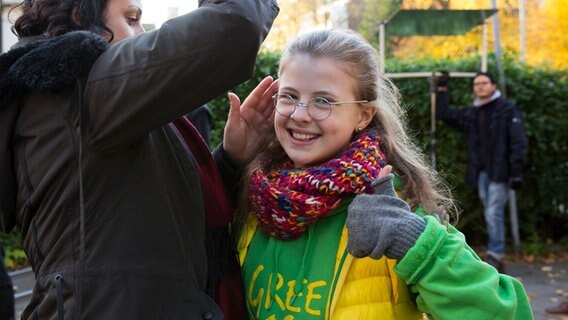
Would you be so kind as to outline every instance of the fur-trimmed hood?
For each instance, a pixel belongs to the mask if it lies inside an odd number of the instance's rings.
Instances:
[[[90,32],[82,31],[76,31],[54,38],[23,39],[19,46],[0,56],[0,176],[2,180],[0,187],[0,229],[7,233],[15,226],[15,212],[17,188],[15,175],[13,171],[11,142],[14,126],[18,113],[18,107],[9,105],[11,101],[18,98],[27,91],[47,93],[53,93],[75,84],[77,80],[87,76],[89,71],[96,60],[108,47],[107,42],[101,37]]]
[[[108,48],[108,44],[103,37],[87,31],[75,31],[53,38],[42,38],[11,50],[4,54],[0,55],[0,108],[27,90],[38,92],[53,93],[74,84],[77,78],[85,77],[97,58]]]

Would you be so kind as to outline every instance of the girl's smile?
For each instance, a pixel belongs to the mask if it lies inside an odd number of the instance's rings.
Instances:
[[[285,95],[293,100],[292,113],[288,115],[277,112],[275,118],[275,128],[276,134],[282,146],[296,167],[300,168],[317,165],[329,160],[343,150],[349,144],[356,129],[365,128],[372,118],[375,111],[374,107],[366,107],[356,103],[349,103],[332,105],[336,102],[347,101],[357,101],[355,81],[346,68],[332,59],[315,57],[305,54],[291,56],[282,66],[280,79],[279,95]],[[308,111],[307,105],[314,102],[314,97],[318,104],[323,100],[330,102],[331,111],[324,120],[316,120],[309,114],[318,110]]]

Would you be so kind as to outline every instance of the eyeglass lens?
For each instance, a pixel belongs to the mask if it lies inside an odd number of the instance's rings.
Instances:
[[[274,97],[275,108],[277,112],[284,116],[288,116],[292,115],[295,111],[297,107],[305,107],[307,111],[312,118],[316,120],[323,120],[330,116],[331,110],[331,106],[330,102],[323,98],[319,97],[315,97],[310,100],[307,104],[297,101],[289,95],[285,94],[281,94]]]

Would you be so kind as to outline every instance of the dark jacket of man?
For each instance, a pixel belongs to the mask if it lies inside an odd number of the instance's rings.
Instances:
[[[466,173],[466,181],[469,186],[476,188],[478,175],[481,170],[486,171],[491,182],[508,183],[510,179],[522,177],[523,164],[528,150],[528,140],[525,132],[521,113],[516,105],[500,96],[482,105],[459,109],[450,108],[448,93],[444,91],[436,92],[436,117],[464,133],[466,138],[468,162]],[[482,128],[488,128],[487,132]]]
[[[31,301],[22,315],[23,319],[208,319],[223,319],[221,311],[205,292],[208,269],[205,245],[205,215],[202,191],[194,156],[168,123],[251,77],[259,46],[267,34],[278,11],[275,1],[258,0],[222,1],[211,0],[189,14],[168,21],[159,29],[118,42],[107,49],[104,39],[85,32],[71,33],[52,39],[22,39],[14,49],[0,57],[0,218],[2,230],[7,232],[16,227],[21,231],[22,243],[37,279]],[[227,173],[235,173],[221,160],[218,165]],[[217,159],[224,160],[219,150],[215,155]]]

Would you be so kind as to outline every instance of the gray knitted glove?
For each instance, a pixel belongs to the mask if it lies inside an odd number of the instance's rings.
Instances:
[[[354,256],[359,258],[369,256],[374,259],[379,259],[384,255],[392,259],[401,259],[414,244],[425,228],[425,223],[424,219],[411,212],[408,204],[396,195],[392,181],[393,173],[372,182],[376,193],[372,195],[365,194],[356,196],[348,208],[348,215],[346,224],[348,231],[348,250]]]

